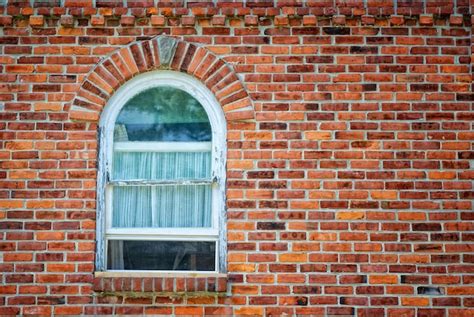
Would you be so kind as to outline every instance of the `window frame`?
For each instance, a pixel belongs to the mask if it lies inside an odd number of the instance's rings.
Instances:
[[[158,70],[139,75],[125,83],[114,93],[105,106],[99,122],[99,146],[97,192],[97,228],[96,241],[97,245],[96,264],[96,271],[118,272],[189,273],[226,273],[226,227],[225,192],[226,132],[226,122],[224,114],[220,105],[213,93],[201,82],[192,76],[178,72],[162,70]],[[211,185],[212,195],[212,228],[177,228],[152,228],[148,229],[134,228],[111,230],[110,221],[112,213],[112,201],[111,197],[112,187],[129,184],[135,182],[127,180],[111,180],[114,148],[114,142],[113,138],[115,123],[120,112],[126,103],[136,95],[148,89],[162,86],[174,87],[188,93],[202,105],[208,116],[212,131],[211,149],[212,169],[211,180],[204,181]],[[145,240],[174,241],[216,241],[216,263],[214,271],[186,271],[142,270],[138,271],[130,270],[107,270],[107,242],[109,237],[117,239],[133,239],[138,240],[145,237]]]

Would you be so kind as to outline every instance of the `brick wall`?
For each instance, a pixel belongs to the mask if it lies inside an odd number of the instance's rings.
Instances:
[[[53,0],[49,1],[10,1],[0,9],[0,252],[0,314],[295,314],[381,316],[474,316],[474,272],[472,160],[472,19],[469,0],[431,1],[354,0],[210,2]],[[96,210],[97,123],[101,110],[116,88],[134,75],[162,67],[154,51],[160,38],[171,36],[180,42],[169,68],[199,77],[218,97],[228,120],[227,202],[228,268],[227,277],[94,277]]]

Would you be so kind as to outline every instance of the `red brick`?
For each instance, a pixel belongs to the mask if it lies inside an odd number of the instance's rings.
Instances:
[[[187,3],[97,0],[69,2],[31,9],[29,1],[18,1],[3,9],[0,25],[5,26],[0,42],[5,47],[0,62],[0,102],[0,148],[0,248],[3,252],[4,298],[0,298],[0,314],[184,314],[253,315],[340,314],[365,316],[472,315],[472,290],[470,242],[474,239],[472,220],[471,148],[470,43],[471,31],[467,3],[398,3],[396,11],[391,1],[345,2],[244,2]],[[161,68],[157,39],[148,40],[159,34],[172,35],[179,42],[170,67],[200,79],[221,104],[227,123],[227,278],[94,278],[96,222],[97,126],[103,108],[124,82],[142,73]],[[448,297],[419,296],[417,292],[431,282],[445,291]],[[93,291],[145,292],[145,296],[92,296]],[[159,292],[192,292],[170,297]]]
[[[166,18],[162,16],[156,15],[152,15],[151,18],[151,24],[154,26],[164,26],[166,23]]]
[[[94,26],[103,26],[105,23],[105,19],[103,15],[96,15],[91,17],[91,25]]]

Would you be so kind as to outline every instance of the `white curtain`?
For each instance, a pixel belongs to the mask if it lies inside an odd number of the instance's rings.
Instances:
[[[166,228],[189,227],[211,227],[211,185],[146,185],[142,186],[114,186],[113,191],[113,207],[112,228]],[[207,152],[117,152],[114,154],[113,179],[129,180],[134,179],[163,180],[210,179],[211,171],[211,154]]]
[[[143,179],[152,180],[192,179],[209,179],[211,174],[211,152],[120,152],[118,151],[114,153],[113,168],[113,178],[117,180]]]

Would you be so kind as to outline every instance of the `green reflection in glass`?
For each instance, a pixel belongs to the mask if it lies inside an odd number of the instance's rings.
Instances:
[[[187,142],[192,141],[211,141],[211,128],[207,114],[205,110],[197,100],[185,91],[171,87],[157,87],[146,90],[140,93],[129,100],[122,109],[116,121],[114,137],[114,141],[183,141]]]

